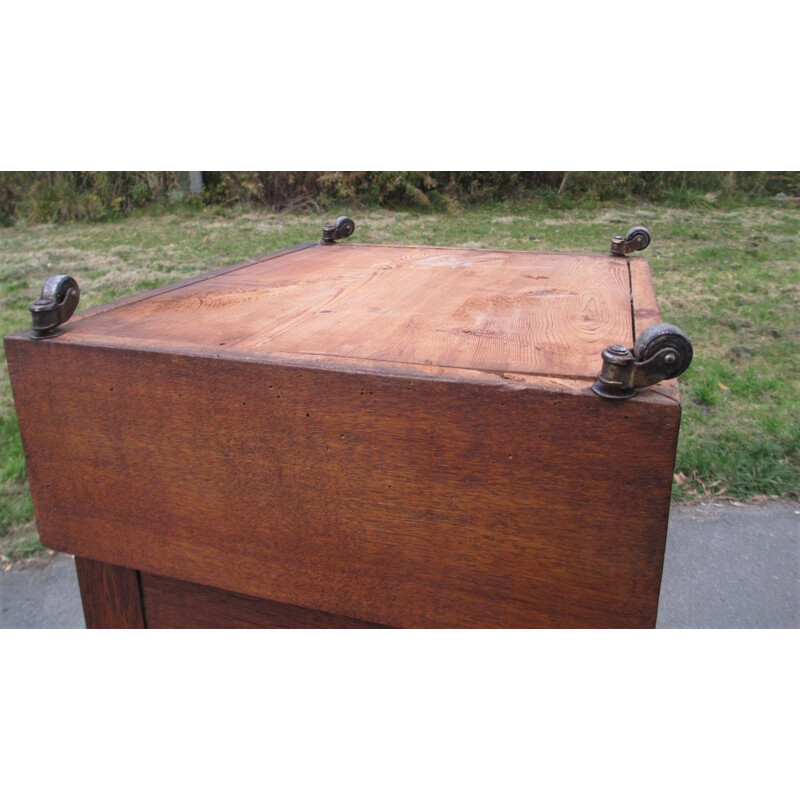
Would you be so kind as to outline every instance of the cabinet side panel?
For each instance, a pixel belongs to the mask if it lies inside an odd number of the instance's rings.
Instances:
[[[653,626],[656,617],[679,416],[678,403],[651,393],[623,403],[599,399],[590,392],[537,389],[518,381],[469,382],[412,379],[69,344],[19,340],[8,354],[42,542],[54,549],[246,595],[391,626],[606,626]]]
[[[84,558],[76,557],[75,562],[87,628],[144,628],[144,621],[138,575],[135,570]]]

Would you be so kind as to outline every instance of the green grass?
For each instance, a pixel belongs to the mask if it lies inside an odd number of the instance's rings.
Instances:
[[[640,223],[652,229],[653,243],[648,253],[664,319],[685,329],[695,344],[695,361],[681,380],[684,410],[676,470],[675,497],[681,500],[717,495],[740,499],[800,493],[800,210],[780,201],[763,201],[756,205],[718,205],[707,197],[690,204],[675,201],[671,207],[647,204],[550,209],[542,200],[467,207],[450,213],[374,210],[355,211],[357,241],[564,251],[605,252],[612,235]],[[62,271],[75,276],[82,288],[81,309],[318,237],[322,224],[348,209],[330,210],[326,215],[209,209],[156,216],[143,214],[104,224],[43,225],[0,229],[0,334],[29,326],[28,304],[38,296],[45,277]],[[0,361],[0,554],[15,558],[35,551],[38,545],[4,357]]]

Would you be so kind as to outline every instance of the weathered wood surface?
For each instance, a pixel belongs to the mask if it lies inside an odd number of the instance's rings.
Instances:
[[[600,400],[585,388],[562,386],[559,393],[510,378],[470,371],[409,379],[386,375],[78,345],[64,337],[38,342],[19,336],[5,340],[42,542],[52,548],[234,592],[392,626],[651,626],[655,623],[680,409],[676,400],[651,393],[622,403]]]
[[[87,628],[144,628],[144,620],[139,582],[137,571],[84,558],[76,557],[75,562]]]
[[[210,587],[142,573],[141,578],[143,598],[149,628],[324,628],[374,628],[382,626],[353,619],[304,608],[246,596]]]
[[[593,378],[598,369],[598,355],[608,343],[633,344],[628,260],[613,257],[444,248],[338,244],[290,252],[277,259],[253,263],[116,308],[111,312],[94,314],[71,326],[64,336],[73,341],[104,341],[127,347],[153,346],[247,357],[291,353],[492,371],[507,371],[554,376]]]
[[[146,577],[155,624],[198,624],[211,614],[221,591],[235,594],[217,624],[321,621],[305,614],[392,626],[651,626],[655,623],[680,410],[675,380],[621,403],[599,399],[590,390],[607,344],[633,344],[634,335],[660,319],[647,263],[642,259],[432,248],[337,245],[312,246],[231,267],[78,315],[55,340],[33,341],[21,333],[6,338],[6,349],[41,539],[49,547],[77,554],[88,594],[110,605],[94,622],[151,623],[133,601],[137,570],[171,578]]]

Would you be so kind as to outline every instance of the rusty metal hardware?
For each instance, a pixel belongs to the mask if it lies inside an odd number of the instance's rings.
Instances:
[[[619,236],[613,236],[611,244],[611,255],[625,256],[630,253],[643,250],[647,248],[651,241],[651,235],[647,228],[640,226],[635,226],[629,229],[625,237]]]
[[[603,366],[592,389],[597,395],[610,399],[625,399],[635,396],[637,390],[680,375],[689,367],[693,356],[692,342],[678,327],[668,324],[658,324],[648,328],[637,337],[633,351],[623,345],[611,345],[602,352]]]
[[[337,240],[348,237],[355,231],[355,224],[353,220],[345,216],[340,216],[333,225],[324,225],[322,233],[321,244],[326,245],[334,245]]]
[[[78,305],[80,298],[80,290],[78,284],[72,277],[65,275],[56,275],[48,279],[43,286],[40,299],[28,306],[32,316],[32,330],[31,337],[36,339],[51,338],[60,334],[59,327],[71,317]]]

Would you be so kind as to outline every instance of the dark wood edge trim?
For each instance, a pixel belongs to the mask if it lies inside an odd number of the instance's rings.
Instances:
[[[134,345],[128,340],[111,337],[93,337],[82,340],[57,338],[47,342],[47,346],[58,348],[66,347],[113,351],[146,352],[172,357],[234,361],[246,364],[260,364],[282,368],[294,368],[327,372],[344,372],[356,375],[378,376],[392,379],[466,383],[491,386],[510,391],[536,391],[549,393],[593,396],[590,379],[571,376],[541,375],[500,370],[495,371],[342,357],[325,355],[276,352],[268,354],[247,356],[240,353],[228,353],[196,347],[190,349],[160,345],[147,345],[138,340]],[[627,402],[658,402],[658,398],[646,391]],[[39,342],[23,337],[20,343],[42,346]]]
[[[274,367],[308,369],[326,372],[345,372],[357,375],[369,375],[395,379],[467,383],[496,387],[511,391],[525,390],[552,393],[594,396],[591,390],[592,379],[585,377],[550,375],[514,372],[506,370],[482,370],[445,366],[427,365],[314,354],[275,352],[259,355],[247,355],[240,353],[231,353],[198,347],[189,348],[159,344],[147,344],[138,339],[133,345],[129,339],[93,336],[82,339],[74,336],[68,340],[60,337],[43,344],[27,337],[14,338],[13,345],[61,348],[84,348],[98,350],[154,353],[167,357],[219,359],[247,364],[261,364]],[[658,402],[658,398],[646,390],[627,402]]]

